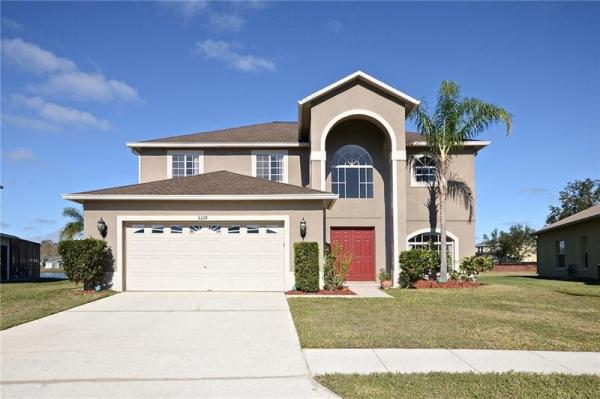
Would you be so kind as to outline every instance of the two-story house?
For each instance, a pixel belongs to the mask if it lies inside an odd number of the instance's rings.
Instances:
[[[419,101],[362,72],[356,72],[298,101],[298,122],[276,122],[127,143],[139,160],[139,184],[63,195],[67,199],[84,204],[85,236],[100,237],[96,224],[101,218],[108,227],[106,238],[115,258],[114,272],[109,275],[115,290],[237,290],[278,291],[293,289],[294,283],[293,243],[303,240],[319,242],[321,253],[325,245],[333,240],[339,241],[354,255],[348,280],[375,281],[378,269],[384,268],[398,276],[398,259],[400,251],[439,242],[436,213],[428,185],[435,173],[424,139],[418,134],[404,131],[406,119]],[[474,254],[474,217],[459,201],[448,203],[447,219],[448,245],[454,269],[460,258]],[[489,142],[471,141],[455,157],[453,169],[474,190],[474,157]],[[302,238],[300,225],[305,222],[306,234]]]

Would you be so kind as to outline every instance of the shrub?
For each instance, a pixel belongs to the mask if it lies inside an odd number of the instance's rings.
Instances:
[[[84,289],[92,289],[103,281],[105,268],[110,262],[112,258],[110,250],[105,241],[91,238],[80,240],[64,240],[59,243],[58,251],[62,258],[63,262],[63,268],[68,279],[76,283],[84,283]]]
[[[346,251],[340,243],[334,241],[329,248],[325,248],[324,280],[325,289],[342,289],[346,282],[352,259],[352,254]]]
[[[468,279],[472,280],[476,280],[479,273],[490,270],[494,267],[495,263],[493,258],[487,255],[481,256],[475,256],[465,257],[461,262],[460,268],[460,272],[464,274]]]
[[[378,277],[380,281],[392,280],[391,279],[390,273],[385,270],[387,269],[381,268],[378,274]]]
[[[318,243],[314,242],[298,242],[294,244],[295,266],[295,284],[297,290],[308,292],[315,292],[319,291],[319,252]]]
[[[435,250],[429,249],[411,249],[413,250],[402,251],[399,258],[401,270],[399,281],[401,287],[408,288],[425,275],[429,275],[435,272],[439,267],[439,255]]]

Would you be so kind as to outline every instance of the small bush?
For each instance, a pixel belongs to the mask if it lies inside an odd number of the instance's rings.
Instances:
[[[401,270],[399,281],[401,287],[408,288],[425,275],[430,275],[436,271],[439,267],[439,255],[435,250],[429,249],[411,249],[413,250],[402,251],[399,258]]]
[[[295,268],[295,285],[297,290],[308,292],[315,292],[319,291],[319,250],[317,242],[298,242],[294,244]]]
[[[475,256],[465,257],[461,262],[459,276],[464,273],[465,278],[471,280],[476,280],[479,273],[491,270],[494,267],[495,263],[493,258],[487,255],[483,255],[481,256]]]
[[[385,270],[387,269],[381,268],[378,274],[378,277],[380,281],[387,281],[391,280],[391,278],[390,273]]]
[[[92,289],[103,281],[105,268],[112,258],[110,250],[105,241],[91,238],[80,240],[64,240],[59,243],[58,251],[62,258],[64,271],[68,279],[76,283],[84,283],[84,289]]]
[[[352,260],[352,254],[346,251],[340,243],[334,241],[329,248],[325,248],[324,277],[324,283],[325,289],[335,290],[336,289],[342,289],[346,282]]]

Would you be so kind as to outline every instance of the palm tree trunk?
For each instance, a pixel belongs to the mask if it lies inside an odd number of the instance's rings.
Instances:
[[[442,160],[440,167],[441,167],[440,198],[439,208],[440,220],[440,275],[439,279],[443,282],[447,281],[448,277],[447,270],[447,248],[446,243],[447,239],[446,234],[446,205],[447,191],[446,160]]]

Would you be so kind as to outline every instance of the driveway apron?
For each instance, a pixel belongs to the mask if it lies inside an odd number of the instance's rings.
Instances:
[[[160,292],[126,292],[9,329],[1,332],[1,364],[2,397],[303,397],[335,397],[312,380],[303,356],[286,300],[282,293]]]

